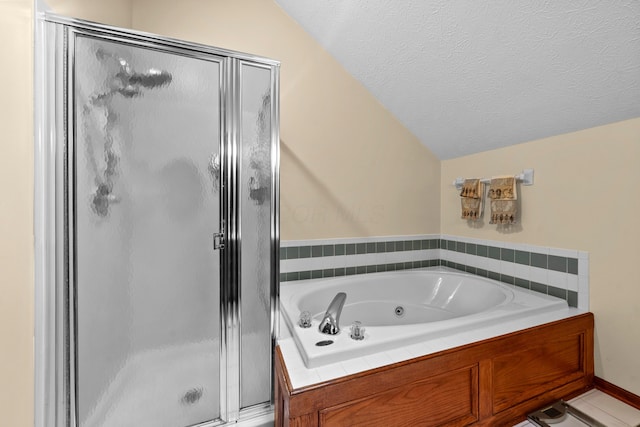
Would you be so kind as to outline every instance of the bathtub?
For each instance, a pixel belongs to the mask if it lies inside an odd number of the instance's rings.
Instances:
[[[411,344],[461,331],[470,331],[475,327],[495,324],[567,307],[565,300],[504,284],[487,278],[441,269],[420,269],[358,275],[327,279],[317,279],[282,283],[280,291],[281,312],[306,367],[313,368]],[[318,326],[329,304],[338,292],[345,292],[347,297],[340,319],[340,331],[336,336],[319,333]],[[363,341],[350,338],[350,325],[358,320],[365,329]],[[311,312],[313,326],[304,329],[298,324],[300,315],[304,311]]]

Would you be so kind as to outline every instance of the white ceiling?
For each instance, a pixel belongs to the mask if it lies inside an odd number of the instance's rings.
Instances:
[[[329,52],[440,159],[447,159],[605,124],[640,116],[640,0],[283,0],[274,0]]]

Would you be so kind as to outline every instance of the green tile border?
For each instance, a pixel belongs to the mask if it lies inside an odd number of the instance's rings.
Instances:
[[[281,247],[280,252],[280,260],[287,260],[314,257],[321,257],[351,255],[360,255],[374,253],[381,253],[435,249],[440,249],[440,239],[409,239],[407,240],[386,241],[378,242],[354,243],[324,244],[312,245]]]
[[[514,259],[515,263],[525,265],[530,265],[531,253],[526,251],[524,251],[516,250]]]
[[[366,274],[370,273],[405,270],[440,266],[440,259],[412,261],[388,264],[378,264],[358,266],[348,267],[331,268],[296,272],[280,273],[280,281],[285,282],[321,278],[327,278],[343,276]]]
[[[374,253],[383,253],[432,249],[441,249],[525,265],[571,274],[578,275],[578,258],[557,256],[519,250],[515,249],[450,240],[435,239],[414,239],[378,242],[326,244],[284,247],[280,248],[280,260],[286,260],[317,257],[360,255]]]
[[[578,258],[550,255],[534,252],[530,252],[517,249],[470,243],[465,243],[458,241],[440,239],[440,248],[454,252],[463,252],[467,254],[525,265],[571,274],[578,275]],[[461,249],[463,244],[465,248],[464,252]]]

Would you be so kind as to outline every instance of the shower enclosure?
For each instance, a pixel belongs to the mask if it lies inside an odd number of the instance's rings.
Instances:
[[[41,255],[37,270],[36,426],[210,426],[242,421],[271,411],[272,396],[272,351],[276,332],[278,259],[278,63],[272,60],[46,14],[40,25],[42,103],[36,161],[36,250]]]

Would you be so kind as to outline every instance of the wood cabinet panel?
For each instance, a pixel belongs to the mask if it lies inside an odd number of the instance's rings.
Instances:
[[[493,387],[493,412],[496,413],[536,396],[547,390],[577,379],[584,375],[584,368],[582,352],[583,344],[583,334],[566,337],[556,337],[532,347],[494,358],[492,383]]]
[[[388,426],[466,426],[478,420],[478,367],[474,366],[446,373],[377,394],[371,397],[330,408],[320,411],[320,427],[365,426],[379,425]]]
[[[288,427],[310,427],[318,425],[318,416],[315,412],[314,414],[308,414],[294,418],[289,419]]]

